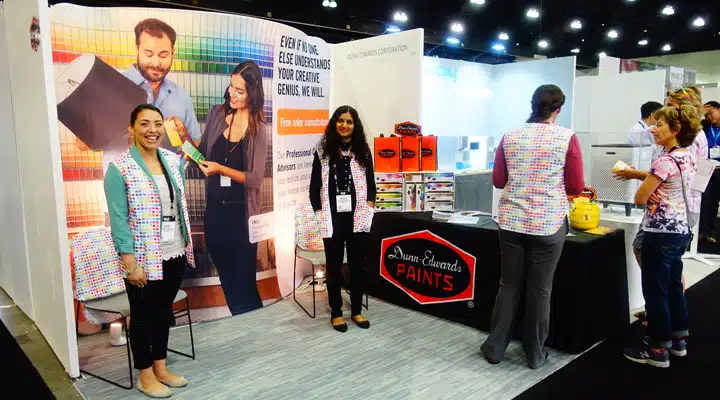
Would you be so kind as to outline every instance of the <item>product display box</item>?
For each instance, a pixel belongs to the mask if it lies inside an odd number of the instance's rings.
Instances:
[[[403,137],[401,142],[402,146],[402,155],[401,166],[403,172],[415,172],[421,170],[421,160],[420,153],[422,137]]]
[[[401,172],[401,156],[402,152],[401,145],[401,138],[397,136],[385,137],[382,135],[379,137],[374,138],[374,152],[375,172],[383,173],[388,172]]]
[[[421,136],[421,167],[423,171],[436,171],[438,168],[438,156],[437,152],[438,146],[438,136]]]

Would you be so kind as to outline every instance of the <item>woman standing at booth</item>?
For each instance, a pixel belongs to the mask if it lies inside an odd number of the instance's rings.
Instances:
[[[529,368],[536,369],[546,364],[547,354],[544,344],[549,332],[550,301],[554,273],[562,251],[567,231],[568,195],[579,195],[584,187],[582,158],[579,142],[574,133],[556,123],[566,97],[558,86],[544,84],[536,90],[532,98],[532,114],[525,125],[504,135],[496,152],[492,182],[497,189],[504,189],[499,205],[498,215],[500,228],[501,274],[500,287],[493,310],[490,335],[482,346],[483,355],[490,364],[497,364],[502,359],[512,337],[515,317],[520,300],[525,293],[526,305],[522,338]]]
[[[135,368],[141,371],[137,388],[151,397],[168,397],[172,394],[168,387],[182,387],[188,384],[186,379],[173,374],[166,368],[169,328],[172,322],[172,305],[181,283],[186,265],[194,267],[193,252],[184,184],[184,165],[182,159],[171,151],[159,148],[165,134],[162,112],[154,106],[145,103],[137,107],[131,114],[129,131],[134,139],[133,145],[109,165],[104,181],[104,186],[110,218],[113,241],[124,265],[124,274],[132,321],[130,328],[130,339]]]
[[[269,130],[264,112],[264,92],[260,68],[253,61],[244,61],[235,67],[230,76],[230,81],[224,96],[224,104],[214,106],[209,113],[199,149],[207,160],[198,166],[208,178],[206,184],[206,198],[205,235],[210,255],[218,272],[228,307],[233,315],[255,310],[263,305],[257,286],[256,272],[257,256],[257,243],[250,243],[248,221],[250,217],[261,214],[260,191],[265,172]]]
[[[701,126],[698,108],[690,105],[682,105],[678,107],[666,107],[656,112],[657,123],[652,132],[656,143],[664,147],[664,153],[653,163],[648,176],[639,187],[635,197],[636,204],[647,206],[642,226],[645,235],[642,248],[642,285],[650,334],[642,347],[624,350],[625,357],[635,362],[665,368],[670,366],[669,355],[683,356],[687,355],[688,317],[682,281],[683,262],[682,257],[690,243],[690,207],[687,189],[692,183],[697,169],[695,156],[685,148],[691,146]]]
[[[361,314],[364,287],[366,240],[367,234],[370,230],[374,213],[374,203],[376,191],[372,157],[360,119],[356,110],[348,106],[342,106],[335,111],[328,124],[325,133],[316,150],[313,163],[310,187],[310,199],[324,243],[327,272],[327,287],[331,312],[331,323],[334,329],[341,332],[347,332],[347,325],[343,319],[341,289],[342,284],[341,269],[343,263],[345,246],[347,246],[348,264],[350,276],[351,319],[359,328],[368,329],[371,323]]]

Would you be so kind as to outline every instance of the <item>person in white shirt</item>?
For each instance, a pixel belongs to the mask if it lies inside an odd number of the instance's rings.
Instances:
[[[641,106],[641,118],[630,130],[628,134],[628,143],[634,145],[649,145],[653,147],[653,160],[659,155],[661,148],[655,145],[655,141],[651,132],[651,127],[656,123],[653,114],[664,106],[660,103],[651,101],[646,103]]]

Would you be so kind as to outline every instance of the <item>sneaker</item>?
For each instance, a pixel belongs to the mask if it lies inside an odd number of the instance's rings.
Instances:
[[[672,341],[672,346],[669,350],[670,354],[677,357],[683,357],[687,356],[687,338],[673,338]],[[650,339],[647,335],[642,342],[647,346],[650,344]]]
[[[625,349],[623,353],[625,357],[631,361],[642,364],[648,364],[648,365],[660,368],[666,368],[670,367],[669,354],[666,349],[653,349],[646,346],[641,348],[631,348]]]
[[[683,357],[687,356],[687,338],[678,338],[672,340],[672,347],[668,350],[671,354],[677,357]]]

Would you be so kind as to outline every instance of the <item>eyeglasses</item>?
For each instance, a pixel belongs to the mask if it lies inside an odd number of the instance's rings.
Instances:
[[[677,94],[683,93],[687,99],[692,100],[692,98],[689,94],[685,89],[685,88],[682,86],[675,90],[676,95]]]

